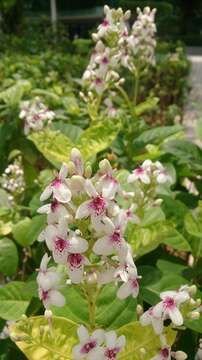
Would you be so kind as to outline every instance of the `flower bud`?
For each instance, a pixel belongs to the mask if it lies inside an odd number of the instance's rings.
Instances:
[[[146,355],[147,352],[145,348],[141,347],[143,348],[140,348],[140,351],[141,355]]]
[[[109,13],[110,9],[108,5],[105,5],[104,8],[104,14],[107,15]]]
[[[88,273],[87,276],[86,280],[88,284],[96,284],[97,282],[97,276],[96,272],[90,272],[92,273]]]
[[[68,164],[68,172],[71,177],[73,174],[75,174],[76,170],[75,165],[72,161],[69,161]]]
[[[143,313],[144,312],[143,308],[139,303],[136,308],[136,312],[138,316],[141,316]]]
[[[99,166],[100,170],[104,172],[104,173],[107,172],[111,170],[111,166],[109,161],[106,159],[103,160],[99,162]]]
[[[181,351],[177,351],[176,353],[175,351],[175,359],[178,360],[183,360],[187,359],[187,354],[185,352]]]
[[[99,40],[96,45],[96,51],[101,52],[103,52],[105,49],[105,47],[102,41],[100,40]]]
[[[26,320],[27,318],[27,317],[24,313],[21,317],[22,320]]]
[[[92,174],[92,168],[90,164],[86,166],[84,171],[84,175],[86,178],[90,178]]]
[[[194,296],[196,294],[197,290],[197,289],[196,285],[193,285],[189,287],[188,290],[189,294],[192,296]]]
[[[194,311],[189,313],[188,314],[187,316],[191,319],[196,320],[198,320],[200,317],[200,313],[198,311]]]
[[[93,33],[92,36],[93,41],[96,41],[94,42],[98,41],[99,38],[97,34],[95,33]]]
[[[78,175],[73,175],[71,181],[72,190],[77,191],[78,191],[78,192],[83,190],[84,188],[85,179],[82,176]]]
[[[53,315],[51,310],[47,310],[47,308],[44,313],[45,318],[50,319],[52,318],[52,314]]]
[[[124,19],[127,20],[129,19],[131,15],[131,11],[129,10],[127,10],[124,15]]]

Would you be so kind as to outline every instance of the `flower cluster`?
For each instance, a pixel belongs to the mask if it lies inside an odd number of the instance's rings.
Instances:
[[[149,7],[145,7],[142,12],[140,8],[137,8],[137,12],[138,16],[135,22],[132,27],[131,35],[128,38],[128,46],[132,53],[134,57],[138,57],[139,60],[148,63],[155,64],[155,53],[156,43],[155,36],[156,32],[155,17],[156,9],[149,10],[151,9]]]
[[[163,335],[164,327],[164,321],[169,319],[175,327],[183,326],[184,321],[183,312],[185,317],[192,318],[198,318],[200,313],[192,309],[197,309],[200,304],[200,300],[195,301],[192,297],[196,291],[196,286],[191,286],[189,287],[186,285],[181,287],[178,291],[165,291],[160,294],[161,301],[153,307],[149,308],[146,312],[142,314],[140,318],[140,322],[142,326],[146,326],[151,325],[153,328],[155,333],[160,336],[161,343],[162,347],[157,355],[150,360],[170,360],[172,354],[172,357],[179,360],[183,360],[187,358],[186,354],[181,351],[171,352],[171,347],[167,344],[165,335]]]
[[[82,324],[78,329],[77,333],[81,344],[74,346],[73,351],[73,355],[75,360],[85,359],[90,360],[116,360],[117,356],[122,350],[125,345],[125,336],[121,336],[117,338],[115,331],[104,332],[104,330],[100,329],[95,330],[90,337],[86,328]]]
[[[119,299],[125,299],[130,296],[137,297],[139,292],[139,278],[131,248],[125,238],[125,231],[129,221],[137,225],[140,220],[134,211],[138,207],[133,202],[135,198],[135,192],[125,192],[117,179],[116,172],[106,159],[100,161],[97,172],[93,174],[90,164],[85,164],[78,149],[72,149],[69,163],[63,165],[49,185],[45,188],[40,197],[41,201],[47,201],[51,196],[51,201],[40,207],[37,211],[42,214],[47,214],[47,225],[39,236],[39,241],[45,241],[52,256],[45,254],[42,259],[37,278],[39,296],[45,306],[47,318],[51,313],[50,309],[51,305],[60,306],[65,305],[65,298],[60,290],[66,284],[80,284],[89,303],[91,311],[94,297],[93,292],[99,290],[105,283],[114,282],[117,286],[117,295]],[[164,321],[170,319],[174,326],[182,326],[184,321],[184,315],[195,319],[199,314],[197,310],[200,304],[191,298],[196,289],[185,285],[177,291],[167,291],[160,294],[161,301],[140,316],[140,322],[143,326],[152,325],[155,333],[160,337],[162,347],[159,352],[152,360],[168,360],[172,357],[179,360],[185,360],[187,355],[182,352],[172,352],[164,334]],[[91,336],[83,325],[78,330],[80,343],[73,348],[73,355],[75,359],[87,359],[92,360],[115,359],[126,343],[124,336],[117,337],[115,332],[111,331],[106,333],[100,329],[96,329]],[[171,179],[161,163],[146,160],[143,164],[132,172],[128,177],[128,183],[137,184],[146,188],[149,197],[149,188],[155,189],[160,184],[164,184]],[[53,260],[60,265],[60,273],[55,266],[47,267]],[[95,330],[95,323],[90,323],[91,329]],[[150,196],[155,199],[156,192]],[[123,203],[128,205],[120,207]]]
[[[133,200],[137,205],[139,209],[142,208],[150,208],[154,206],[159,206],[163,200],[157,198],[159,186],[172,183],[172,179],[167,170],[162,163],[158,161],[154,162],[150,160],[145,160],[141,165],[134,169],[128,177],[128,183],[132,185],[135,194]]]
[[[22,166],[20,157],[16,158],[13,164],[8,165],[8,166],[4,171],[2,175],[0,180],[2,188],[9,192],[9,201],[12,202],[13,200],[24,192],[25,188],[24,172]]]
[[[127,196],[121,189],[114,172],[108,160],[102,160],[99,165],[99,169],[95,175],[91,177],[91,170],[89,165],[85,166],[80,153],[77,149],[73,149],[71,153],[71,160],[69,167],[64,163],[55,179],[46,188],[41,195],[42,202],[52,196],[52,201],[38,209],[38,212],[47,214],[47,225],[40,235],[38,240],[42,241],[45,240],[48,248],[52,253],[55,263],[65,265],[69,277],[72,283],[77,284],[85,281],[88,274],[88,268],[91,263],[91,258],[99,256],[100,262],[96,263],[93,269],[91,265],[89,272],[93,270],[100,285],[113,281],[122,283],[117,293],[118,298],[125,298],[132,294],[135,298],[138,294],[139,288],[137,270],[133,258],[131,249],[124,238],[124,234],[128,221],[137,222],[137,218],[133,212],[133,208],[125,209],[120,208],[116,199],[117,195],[122,196]],[[43,301],[46,308],[50,302],[48,290],[56,289],[58,282],[52,275],[52,270],[47,269],[48,260],[47,256],[42,261],[40,273],[45,274],[45,278],[40,276],[38,280],[40,297]],[[49,289],[46,288],[47,282],[44,278],[48,279]]]
[[[156,27],[154,22],[156,9],[150,10],[149,7],[144,8],[143,12],[138,8],[137,10],[138,16],[130,32],[128,21],[130,17],[130,11],[123,12],[121,8],[115,9],[111,9],[106,5],[104,8],[104,12],[105,16],[103,22],[97,27],[97,32],[92,34],[92,38],[96,43],[95,47],[91,56],[89,64],[83,75],[83,82],[84,88],[87,88],[88,92],[87,96],[81,93],[83,99],[87,102],[89,102],[89,98],[93,98],[93,95],[101,95],[108,90],[111,98],[111,93],[125,81],[120,75],[122,67],[126,68],[135,75],[137,75],[137,63],[142,64],[154,63],[154,53],[156,42],[154,37],[156,32]]]
[[[45,126],[50,126],[51,123],[55,116],[54,112],[49,110],[41,101],[39,97],[37,97],[32,101],[25,101],[21,103],[21,110],[19,115],[20,119],[24,119],[24,132],[27,136],[30,132],[34,132],[42,130]]]

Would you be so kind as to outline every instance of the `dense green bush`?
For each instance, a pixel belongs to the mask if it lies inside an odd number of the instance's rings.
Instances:
[[[143,309],[157,304],[161,291],[177,289],[186,284],[185,291],[195,292],[198,287],[196,298],[200,298],[202,286],[201,265],[202,252],[201,239],[202,206],[201,201],[202,151],[198,146],[187,140],[182,126],[174,124],[176,116],[182,110],[185,99],[189,66],[184,50],[179,45],[159,44],[156,64],[140,54],[132,56],[134,67],[114,69],[120,72],[101,93],[92,87],[93,81],[81,81],[81,76],[89,61],[92,43],[81,39],[70,42],[65,40],[62,46],[48,34],[46,46],[42,35],[37,45],[35,32],[33,42],[23,37],[19,40],[15,36],[9,49],[8,35],[3,39],[1,45],[4,52],[0,57],[0,150],[1,157],[0,196],[0,264],[1,281],[0,296],[0,330],[4,329],[0,356],[0,360],[25,359],[15,346],[14,342],[30,359],[39,360],[45,352],[45,359],[64,358],[72,359],[71,350],[77,340],[76,329],[82,322],[92,330],[98,326],[108,330],[115,329],[120,334],[125,334],[130,348],[125,349],[122,359],[127,360],[139,360],[143,356],[148,360],[157,353],[162,345],[150,326],[141,327],[138,318]],[[37,241],[39,235],[46,225],[46,215],[36,212],[40,205],[40,194],[51,183],[51,189],[59,184],[62,176],[57,174],[62,163],[68,163],[69,178],[64,180],[64,189],[69,185],[76,198],[75,202],[63,203],[71,223],[70,233],[86,237],[90,244],[88,255],[92,262],[87,270],[88,277],[83,286],[71,284],[59,289],[67,299],[67,305],[60,309],[52,306],[53,318],[42,317],[44,310],[38,296],[36,280],[41,258],[45,251],[45,244]],[[141,280],[138,301],[131,297],[123,301],[116,298],[116,285],[108,284],[99,289],[92,274],[96,273],[97,265],[103,267],[98,255],[90,254],[95,241],[89,219],[77,219],[76,225],[72,221],[76,207],[88,198],[89,194],[85,193],[84,184],[98,171],[93,183],[99,179],[109,182],[106,192],[115,184],[117,195],[117,200],[109,198],[109,204],[116,210],[118,205],[127,210],[127,217],[136,216],[124,235],[136,255],[136,263]],[[165,334],[169,345],[175,344],[173,350],[180,348],[186,351],[190,359],[194,358],[202,331],[201,320],[198,310],[201,300],[193,301],[182,306],[186,329],[181,326],[176,327],[179,335],[175,337],[176,325],[165,323]],[[139,177],[133,187],[127,182],[129,174],[135,168],[138,174],[146,171],[146,182]],[[18,320],[10,327],[12,339],[6,338],[4,326],[8,320]],[[117,36],[108,39],[111,47],[118,53]],[[66,268],[61,263],[57,269],[66,281]],[[40,129],[40,116],[49,117]],[[111,257],[108,265],[113,266],[117,260]],[[127,276],[128,271],[125,262],[122,269]],[[84,168],[78,149],[86,162]],[[119,33],[118,21],[113,28]],[[100,67],[97,57],[95,67]],[[102,227],[107,219],[103,218],[101,223]],[[118,181],[124,191],[117,187]],[[126,81],[120,81],[123,75]],[[77,151],[70,151],[77,146]],[[103,193],[98,199],[102,201]],[[92,197],[97,200],[97,194]]]

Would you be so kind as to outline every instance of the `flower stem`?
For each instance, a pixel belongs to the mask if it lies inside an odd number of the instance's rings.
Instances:
[[[136,71],[134,73],[135,82],[134,91],[134,102],[135,106],[137,105],[137,101],[139,86],[139,76],[137,68]]]
[[[96,301],[101,289],[100,287],[94,284],[88,284],[86,283],[84,287],[83,285],[83,290],[88,303],[89,321],[90,329],[91,331],[95,330],[96,326]]]

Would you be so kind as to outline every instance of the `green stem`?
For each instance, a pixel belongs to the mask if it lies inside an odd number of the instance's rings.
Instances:
[[[134,73],[135,82],[134,91],[134,102],[135,106],[137,105],[137,101],[139,86],[139,76],[137,68]]]
[[[96,303],[98,295],[101,289],[101,288],[96,285],[96,289],[94,285],[95,284],[86,284],[83,286],[83,290],[88,303],[89,321],[90,329],[91,331],[95,330],[96,326]]]

